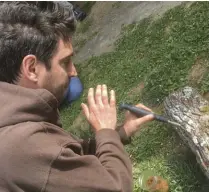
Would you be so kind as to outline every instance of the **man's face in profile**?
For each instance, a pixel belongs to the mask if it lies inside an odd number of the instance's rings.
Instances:
[[[64,44],[64,43],[61,39],[58,43],[58,47],[56,52],[52,58],[51,61],[51,69],[47,70],[43,64],[43,68],[41,76],[40,74],[39,80],[40,84],[39,86],[48,90],[49,91],[57,98],[58,102],[62,102],[64,95],[64,94],[67,89],[70,79],[70,77],[75,76],[76,72],[75,68],[72,62],[73,50],[71,43]]]

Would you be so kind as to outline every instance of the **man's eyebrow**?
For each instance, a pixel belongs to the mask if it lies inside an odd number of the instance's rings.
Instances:
[[[61,59],[60,58],[60,62],[62,62],[71,58],[74,54],[74,52],[72,52],[72,53],[66,56]]]

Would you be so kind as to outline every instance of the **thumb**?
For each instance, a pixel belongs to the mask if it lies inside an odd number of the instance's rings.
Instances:
[[[141,126],[141,125],[153,120],[154,120],[154,118],[153,114],[148,114],[150,115],[147,115],[141,118],[139,118],[135,120],[136,126]]]
[[[86,117],[88,120],[89,118],[89,110],[87,105],[83,103],[81,105],[83,113]]]

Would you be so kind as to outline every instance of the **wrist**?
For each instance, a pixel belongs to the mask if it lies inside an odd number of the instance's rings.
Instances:
[[[95,136],[95,140],[98,141],[98,140],[102,141],[106,140],[104,141],[112,140],[112,138],[115,138],[115,134],[120,140],[120,138],[118,134],[115,130],[111,129],[101,129],[97,131],[96,130]]]
[[[124,145],[130,144],[131,142],[131,136],[128,136],[125,130],[124,125],[120,125],[122,126],[119,126],[117,132],[118,130],[118,134],[120,135],[121,140]]]
[[[95,132],[96,132],[107,129],[114,130],[116,129],[114,128],[108,127],[104,127],[102,128],[95,128]]]
[[[132,134],[130,130],[128,125],[126,124],[123,125],[123,127],[125,132],[127,136],[127,137],[131,137]]]

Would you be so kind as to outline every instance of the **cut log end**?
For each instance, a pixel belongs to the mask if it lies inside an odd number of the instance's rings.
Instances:
[[[198,92],[198,91],[193,88],[189,87],[185,87],[180,90],[173,93],[166,98],[164,102],[164,107],[166,115],[172,120],[182,125],[181,127],[174,127],[178,133],[181,138],[187,143],[196,156],[197,160],[206,176],[209,178],[209,105],[208,101],[204,99]]]

